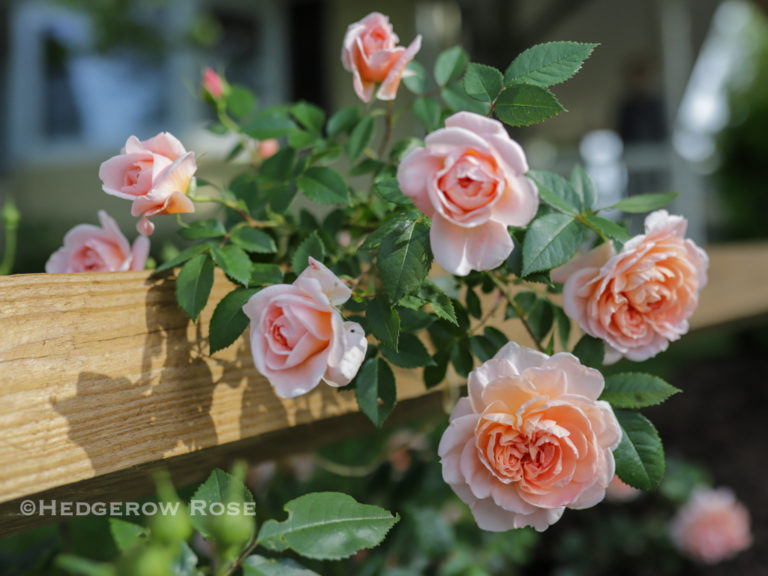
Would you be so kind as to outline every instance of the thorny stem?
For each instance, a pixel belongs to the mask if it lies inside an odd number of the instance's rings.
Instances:
[[[508,291],[506,286],[503,281],[493,274],[488,275],[499,289],[500,292],[515,312],[539,351],[547,353],[544,348],[534,334],[530,326],[525,317],[525,312],[519,304]]]

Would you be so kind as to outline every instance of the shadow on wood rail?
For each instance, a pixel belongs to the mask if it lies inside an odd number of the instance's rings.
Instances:
[[[321,385],[310,394],[293,400],[279,399],[265,380],[254,370],[246,338],[211,357],[207,352],[207,325],[216,303],[233,287],[219,274],[201,322],[193,325],[176,305],[173,279],[149,279],[145,272],[13,276],[0,279],[0,379],[4,396],[0,408],[0,535],[55,519],[19,516],[18,503],[25,498],[94,501],[123,500],[152,492],[149,472],[160,467],[170,468],[178,485],[199,481],[215,466],[225,466],[237,456],[257,461],[318,446],[370,428],[357,412],[354,394]],[[694,329],[750,318],[768,312],[768,244],[711,246],[710,284],[703,290],[700,305],[691,323]],[[440,410],[442,393],[424,390],[420,370],[398,372],[398,407],[393,421]],[[503,320],[502,310],[490,321],[521,344],[531,344],[519,322]]]

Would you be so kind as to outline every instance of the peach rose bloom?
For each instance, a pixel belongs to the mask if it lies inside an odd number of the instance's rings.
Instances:
[[[351,290],[323,264],[309,257],[309,265],[292,284],[281,284],[270,286],[253,295],[242,309],[250,320],[250,338],[252,354],[256,369],[267,378],[279,396],[289,398],[304,394],[315,388],[321,380],[335,387],[347,385],[356,374],[365,358],[367,343],[362,327],[356,322],[344,322],[337,307],[350,299]]]
[[[500,122],[469,112],[458,112],[445,121],[446,127],[429,134],[425,140],[425,147],[412,150],[402,159],[397,175],[400,188],[422,212],[432,219],[430,238],[435,259],[446,271],[459,276],[467,275],[471,270],[489,270],[497,267],[507,259],[514,246],[507,227],[525,225],[533,219],[539,206],[538,192],[533,182],[523,175],[529,170],[522,148],[508,134]]]
[[[648,214],[645,223],[645,234],[633,237],[617,255],[611,243],[606,243],[551,272],[553,281],[564,283],[563,306],[567,315],[576,320],[585,332],[606,342],[610,348],[606,353],[616,359],[620,356],[636,361],[643,361],[665,350],[670,342],[678,339],[689,330],[688,320],[697,306],[699,292],[707,282],[708,256],[693,241],[684,238],[687,222],[682,216],[669,215],[664,209]]]
[[[142,142],[134,136],[129,137],[120,155],[115,156],[102,163],[99,170],[99,176],[102,181],[104,191],[108,194],[133,201],[131,212],[133,216],[141,216],[137,228],[142,235],[150,235],[154,230],[154,225],[146,218],[157,215],[195,212],[194,205],[187,195],[197,168],[193,151],[188,153],[179,140],[169,133],[163,132],[148,140]]]
[[[604,379],[598,371],[584,366],[570,353],[560,353],[550,356],[509,342],[492,358],[470,373],[468,384],[469,397],[461,399],[455,408],[439,445],[444,480],[470,508],[479,527],[491,531],[502,531],[530,526],[541,532],[559,519],[565,508],[581,509],[590,507],[601,501],[614,475],[615,464],[612,451],[620,442],[621,430],[610,405],[597,399],[604,388]]]
[[[63,247],[52,254],[46,264],[45,269],[47,273],[66,273],[143,270],[148,256],[150,244],[148,238],[139,235],[132,247],[117,225],[117,223],[104,211],[98,211],[101,227],[88,224],[77,225],[65,235]]]
[[[752,543],[749,512],[742,504],[737,501],[732,491],[725,488],[717,489],[698,489],[693,492],[689,500],[677,513],[670,527],[670,532],[673,542],[680,552],[696,561],[707,564],[715,564],[731,558],[750,547]]]
[[[353,73],[353,84],[355,92],[362,101],[369,102],[376,89],[376,85],[380,84],[376,96],[379,100],[393,100],[406,67],[421,47],[421,35],[417,36],[407,48],[397,46],[399,39],[394,32],[387,16],[374,12],[361,20],[348,26],[343,43],[341,58],[344,68]]]

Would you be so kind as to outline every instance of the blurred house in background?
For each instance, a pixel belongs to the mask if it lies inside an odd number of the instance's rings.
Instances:
[[[708,181],[702,177],[715,167],[714,135],[728,122],[726,90],[734,71],[745,75],[753,38],[747,31],[759,9],[745,0],[658,0],[650,3],[627,0],[388,0],[385,4],[358,0],[113,0],[97,3],[86,0],[4,0],[0,8],[0,196],[13,195],[22,211],[21,258],[16,271],[41,271],[47,255],[59,245],[64,232],[79,222],[95,222],[97,209],[104,208],[132,235],[133,222],[124,203],[101,193],[97,172],[99,163],[117,152],[131,133],[145,139],[163,130],[172,131],[200,156],[201,174],[215,173],[229,143],[204,130],[210,115],[197,96],[202,67],[224,71],[230,81],[256,89],[263,105],[304,98],[331,111],[356,102],[350,79],[338,60],[345,27],[374,9],[387,13],[404,43],[421,33],[425,42],[417,59],[430,68],[440,50],[461,42],[474,60],[504,69],[515,55],[532,44],[552,40],[571,40],[602,43],[576,78],[554,90],[569,111],[534,128],[516,130],[513,135],[524,144],[533,168],[564,170],[580,157],[598,183],[605,205],[624,194],[675,190],[681,193],[676,208],[690,217],[693,236],[703,241],[714,210]]]

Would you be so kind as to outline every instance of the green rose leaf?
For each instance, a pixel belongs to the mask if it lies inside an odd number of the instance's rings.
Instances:
[[[436,81],[439,86],[446,86],[452,81],[460,77],[464,71],[469,60],[467,53],[461,46],[455,46],[442,52],[437,59],[434,68],[434,76]]]
[[[313,166],[298,177],[298,187],[309,200],[323,204],[337,204],[350,205],[351,201],[348,187],[343,177],[336,171],[328,167],[322,166]]]
[[[215,309],[211,319],[209,339],[210,353],[212,354],[233,344],[248,326],[249,320],[241,308],[258,290],[254,289],[237,288],[225,296],[219,303]]]
[[[429,240],[429,228],[425,222],[404,219],[399,221],[381,241],[377,259],[377,264],[384,291],[392,303],[397,303],[399,299],[417,289],[426,277],[432,262],[432,256]]]
[[[197,502],[205,502],[204,513],[198,513],[194,506],[190,507],[191,518],[194,526],[205,538],[212,538],[213,536],[210,531],[210,519],[216,517],[208,513],[211,504],[226,504],[231,502],[240,503],[253,503],[254,499],[252,494],[242,481],[234,476],[219,469],[214,469],[204,483],[197,488],[191,500]]]
[[[659,435],[652,423],[638,412],[623,410],[614,410],[623,432],[622,440],[614,452],[617,473],[622,480],[629,485],[642,490],[652,490],[659,484],[664,475],[665,461],[663,448]]]
[[[589,175],[580,165],[576,165],[573,169],[570,176],[570,182],[573,188],[581,199],[581,205],[585,210],[590,211],[594,209],[595,204],[597,197],[597,191],[593,182]]]
[[[355,126],[350,135],[347,147],[347,152],[350,162],[354,162],[364,151],[370,143],[374,134],[374,118],[370,116],[366,116]]]
[[[303,101],[296,104],[291,107],[291,112],[296,120],[306,129],[313,133],[320,134],[325,120],[325,113],[321,108]]]
[[[677,197],[678,193],[658,193],[654,194],[646,194],[633,196],[622,200],[608,207],[630,213],[641,213],[648,212],[662,208],[671,202]]]
[[[552,305],[547,299],[537,299],[527,314],[526,319],[533,336],[539,343],[545,337],[552,327],[554,320],[554,313]]]
[[[599,230],[606,236],[623,243],[629,240],[632,236],[624,227],[612,221],[602,217],[594,215],[588,215],[584,217],[586,221]]]
[[[320,576],[315,572],[303,567],[291,559],[279,558],[281,559],[270,559],[257,555],[251,555],[242,563],[243,576]]]
[[[465,337],[455,342],[452,348],[450,357],[451,363],[458,374],[466,379],[474,366],[474,361],[472,356],[469,338]]]
[[[321,240],[315,231],[306,238],[299,246],[296,250],[292,258],[292,267],[294,272],[298,275],[308,266],[310,256],[319,261],[325,260],[325,248]]]
[[[343,108],[331,116],[327,124],[326,128],[328,136],[333,137],[350,130],[356,125],[360,118],[359,112],[356,106]]]
[[[263,140],[283,137],[297,130],[295,123],[290,119],[285,111],[273,108],[271,109],[265,109],[250,117],[243,128],[244,132],[249,136],[258,140]]]
[[[605,351],[605,345],[603,341],[585,333],[573,349],[573,354],[578,357],[582,364],[594,368],[599,368],[603,363]]]
[[[432,98],[418,98],[413,105],[413,113],[417,120],[425,127],[427,132],[432,132],[440,127],[441,119],[441,112],[440,105]]]
[[[554,208],[568,214],[577,215],[583,207],[583,201],[579,194],[573,185],[557,174],[549,172],[531,170],[526,174],[536,183],[541,199]]]
[[[221,222],[215,219],[205,219],[207,220],[198,221],[191,223],[188,227],[179,229],[178,234],[183,238],[189,240],[194,240],[221,237],[226,234],[226,230]]]
[[[523,277],[534,272],[552,269],[568,262],[575,253],[582,242],[583,232],[581,225],[570,216],[565,214],[553,213],[538,218],[530,225],[526,234],[523,246]]]
[[[605,388],[599,399],[609,402],[614,408],[629,409],[637,409],[660,404],[673,395],[682,391],[659,378],[646,373],[622,373],[606,377]]]
[[[498,349],[492,340],[483,335],[475,335],[470,337],[470,349],[472,353],[481,362],[485,362],[494,356]]]
[[[504,82],[502,73],[496,68],[482,64],[470,63],[463,80],[466,93],[473,98],[485,102],[492,102],[497,98],[503,87]]]
[[[271,520],[263,523],[257,539],[264,548],[280,551],[288,548],[305,557],[322,560],[335,560],[351,556],[360,550],[377,546],[400,518],[379,507],[361,504],[346,494],[330,492],[321,492],[304,495],[287,503],[284,508],[288,513],[288,519],[282,522]]]
[[[398,350],[398,341],[400,329],[400,319],[398,313],[392,306],[386,295],[382,294],[371,300],[368,305],[366,313],[369,325],[374,336],[380,340],[384,345],[394,350]]]
[[[156,276],[160,274],[183,264],[195,256],[207,251],[211,248],[207,243],[201,243],[186,249],[180,252],[172,258],[162,264],[153,272],[152,276]]]
[[[544,87],[548,87],[561,83],[573,76],[581,67],[583,63],[591,54],[597,44],[570,42],[551,42],[536,45],[526,50],[516,57],[504,73],[504,84],[521,83]]]
[[[537,123],[554,116],[565,110],[553,94],[546,89],[538,86],[520,84],[522,85],[513,85],[504,90],[496,101],[495,114],[500,120],[511,126],[526,126]]]
[[[482,102],[475,99],[468,95],[460,83],[456,83],[441,89],[441,96],[443,100],[450,109],[455,112],[463,111],[467,111],[483,115],[488,115],[491,105],[487,102]]]
[[[226,100],[226,106],[229,113],[236,118],[244,118],[252,111],[256,104],[256,98],[252,91],[245,87],[235,84],[230,86],[230,90]]]
[[[176,283],[176,297],[180,306],[194,322],[195,322],[207,302],[214,280],[214,263],[207,254],[200,254],[190,259],[180,270]]]
[[[117,547],[121,552],[125,552],[133,548],[146,541],[149,535],[149,530],[145,527],[123,520],[119,518],[111,517],[109,521],[110,532]]]
[[[263,161],[260,166],[258,172],[258,181],[263,184],[276,183],[281,183],[287,181],[291,178],[294,166],[296,154],[295,150],[290,147],[283,147],[276,153]]]
[[[263,231],[255,228],[246,227],[236,229],[230,236],[230,241],[235,245],[248,252],[259,253],[264,254],[275,253],[277,249],[274,241],[270,235]]]
[[[224,272],[228,277],[241,284],[247,286],[250,278],[252,265],[250,258],[244,250],[234,245],[229,245],[221,248],[217,247],[211,247],[211,253],[214,261]]]
[[[387,362],[380,358],[376,357],[369,359],[364,363],[357,376],[355,387],[357,401],[361,411],[371,420],[376,427],[381,427],[384,421],[393,410],[397,400],[397,395],[395,377]]]
[[[251,274],[248,285],[249,287],[270,285],[274,284],[281,283],[283,279],[283,273],[281,269],[278,265],[265,263],[254,263],[252,266]]]
[[[412,59],[407,65],[402,77],[402,81],[411,92],[417,95],[421,95],[426,92],[427,84],[427,74],[425,68],[418,62]]]
[[[386,346],[382,347],[382,352],[385,358],[395,365],[406,368],[414,368],[434,365],[434,361],[421,340],[413,334],[409,333],[401,333],[399,339],[399,346],[397,350]],[[372,322],[371,327],[376,326]]]

